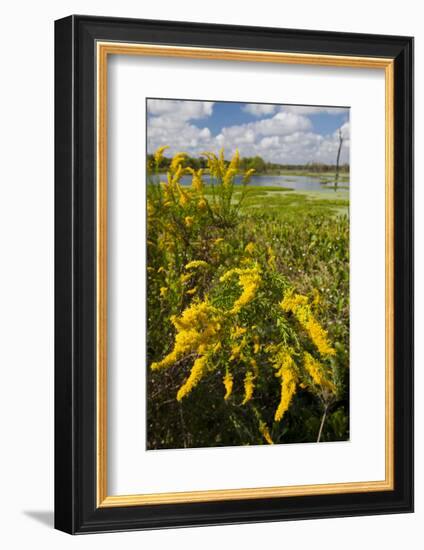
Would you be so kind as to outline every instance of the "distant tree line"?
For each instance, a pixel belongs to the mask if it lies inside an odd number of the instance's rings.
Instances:
[[[243,157],[240,161],[240,170],[248,170],[253,168],[256,174],[263,174],[286,170],[305,171],[319,173],[332,172],[336,171],[336,164],[328,164],[315,162],[311,162],[304,164],[283,164],[267,162],[260,156],[254,156],[252,157]],[[186,160],[185,165],[197,170],[207,168],[207,160],[203,157],[192,157],[188,156]],[[171,162],[171,158],[163,157],[160,162],[159,167],[159,172],[164,172],[168,171]],[[339,166],[338,171],[341,173],[349,173],[349,164],[345,163]],[[148,153],[147,158],[148,164],[153,163],[153,155]]]

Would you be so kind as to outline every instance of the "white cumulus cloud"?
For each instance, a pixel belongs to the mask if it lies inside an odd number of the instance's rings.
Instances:
[[[310,106],[301,106],[289,105],[285,105],[281,107],[281,112],[286,112],[295,113],[299,115],[309,115],[326,114],[336,116],[334,115],[347,114],[348,112],[348,108],[338,107],[332,107]]]
[[[262,116],[269,115],[275,113],[277,109],[277,105],[267,104],[247,104],[242,107],[243,111],[257,117]]]
[[[348,114],[348,109],[338,108],[304,107],[248,104],[241,108],[253,114],[250,108],[269,107],[266,112],[259,113],[256,109],[257,120],[242,124],[224,126],[215,136],[208,126],[208,118],[213,115],[214,102],[196,101],[148,100],[148,151],[152,152],[161,145],[170,145],[167,155],[172,155],[179,151],[184,151],[196,157],[203,151],[208,150],[217,152],[223,146],[227,159],[238,148],[241,156],[252,156],[259,155],[267,161],[285,164],[301,164],[311,162],[335,163],[339,144],[339,129],[328,135],[323,135],[314,131],[311,119],[315,114],[322,113],[333,114],[336,109],[338,114]],[[343,145],[341,153],[341,162],[348,162],[350,141],[349,134],[349,123],[345,122],[340,128],[343,136]]]

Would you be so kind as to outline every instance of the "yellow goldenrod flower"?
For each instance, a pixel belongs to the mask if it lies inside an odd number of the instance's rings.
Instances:
[[[193,224],[194,222],[194,218],[191,216],[186,216],[184,222],[185,220],[185,223],[186,227],[190,228]]]
[[[203,188],[203,181],[202,179],[203,169],[195,170],[189,167],[188,166],[187,171],[192,174],[192,181],[191,185],[193,190],[197,192],[201,192]]]
[[[158,274],[166,271],[165,270],[165,269],[162,265],[157,271]]]
[[[200,154],[204,156],[207,158],[207,162],[209,173],[213,176],[217,178],[221,178],[222,177],[224,172],[221,168],[221,166],[220,162],[215,154],[210,152],[203,152]],[[224,169],[225,171],[225,166]]]
[[[188,157],[187,153],[181,152],[175,154],[171,162],[170,167],[171,172],[175,172],[176,171],[180,168],[182,168],[181,163]]]
[[[164,146],[160,147],[155,151],[154,155],[154,159],[157,165],[158,164],[159,164],[163,157],[163,154],[165,150],[169,148],[168,144]]]
[[[294,352],[292,349],[282,345],[271,344],[266,347],[266,351],[271,354],[272,354],[271,361],[273,365],[277,370],[276,376],[280,378],[281,382],[281,388],[280,401],[275,413],[274,418],[276,422],[280,421],[289,408],[293,397],[295,395],[298,383],[298,376],[295,369],[295,364],[292,356]]]
[[[269,245],[267,249],[268,257],[268,265],[273,269],[277,268],[276,267],[276,257],[271,247]]]
[[[327,331],[323,329],[314,316],[306,296],[294,293],[293,291],[289,291],[280,304],[283,311],[293,313],[299,322],[309,334],[310,337],[313,342],[322,356],[330,356],[335,354],[335,349],[328,343]]]
[[[208,265],[209,264],[205,261],[201,260],[193,260],[186,264],[185,269],[192,269],[200,267],[207,267]]]
[[[156,370],[169,367],[188,354],[195,352],[204,354],[207,348],[214,345],[219,338],[219,332],[221,329],[221,325],[219,321],[219,313],[206,299],[203,303],[195,301],[178,317],[172,315],[170,319],[177,331],[175,338],[173,350],[160,361],[151,364],[151,369]]]
[[[260,421],[259,426],[259,430],[262,435],[267,443],[271,445],[274,444],[272,439],[268,428],[264,421]]]
[[[233,338],[237,338],[242,335],[246,333],[247,329],[243,327],[236,326],[236,327],[232,329],[231,334]]]
[[[244,251],[251,255],[254,253],[255,249],[255,244],[253,242],[249,242],[246,246]]]
[[[185,206],[189,203],[190,199],[188,195],[182,188],[179,184],[178,186],[179,196],[179,202],[180,206]]]
[[[255,266],[256,267],[243,269],[235,268],[228,271],[220,278],[220,282],[225,282],[235,274],[239,276],[239,284],[242,288],[242,293],[239,298],[235,301],[231,310],[231,313],[236,314],[246,305],[253,300],[261,283],[261,274],[259,267]]]
[[[237,148],[231,160],[229,165],[228,170],[235,170],[237,173],[238,167],[239,169],[240,157],[239,152]]]
[[[243,183],[246,184],[250,181],[251,178],[255,171],[253,168],[246,171],[243,177]]]
[[[191,279],[192,275],[192,273],[188,273],[187,274],[183,274],[180,276],[180,280],[183,284],[184,283]]]
[[[222,345],[220,341],[219,341],[212,347],[212,351],[215,353],[219,351],[222,347]]]
[[[245,377],[244,382],[244,389],[245,395],[242,404],[243,405],[250,401],[253,395],[254,389],[254,381],[255,377],[251,371],[248,371]]]
[[[227,371],[223,379],[224,386],[226,391],[224,398],[224,400],[228,400],[232,393],[233,385],[233,378],[232,374],[228,371]]]
[[[229,187],[233,182],[237,172],[235,169],[229,168],[226,172],[223,178],[223,180],[222,182],[224,187]]]
[[[321,302],[321,298],[319,293],[317,289],[313,289],[313,293],[312,291],[313,297],[312,304],[315,308],[319,306]]]
[[[193,365],[189,376],[181,387],[178,391],[177,396],[177,400],[180,401],[190,393],[193,389],[199,382],[205,373],[205,369],[207,361],[207,356],[205,355],[196,359]]]
[[[260,341],[258,335],[254,335],[253,339],[254,343],[254,348],[253,350],[255,354],[259,353],[259,352],[261,348]],[[256,327],[252,327],[253,331]]]
[[[160,290],[160,295],[163,297],[167,294],[168,290],[168,288],[166,287],[161,287]]]
[[[224,148],[221,148],[219,152],[219,161],[218,161],[221,174],[222,176],[225,172],[225,163],[224,152]]]
[[[198,201],[198,205],[199,209],[204,210],[202,209],[206,208],[207,204],[206,200],[203,198],[202,198]]]
[[[147,203],[147,214],[149,218],[153,217],[154,211],[154,207],[150,200],[148,200]]]
[[[188,295],[192,295],[196,293],[197,291],[197,287],[193,287],[195,288],[186,291],[187,296]]]
[[[311,377],[313,382],[317,385],[327,389],[334,393],[335,387],[333,382],[327,378],[323,365],[318,361],[310,354],[308,352],[304,352],[304,364],[307,371]]]
[[[327,331],[323,329],[319,323],[311,316],[310,316],[304,325],[310,336],[315,345],[322,356],[328,356],[335,355],[335,350],[329,343],[327,337]]]
[[[242,357],[241,353],[245,345],[245,340],[244,340],[239,344],[233,344],[230,349],[231,349],[231,353],[232,353],[229,359],[231,361]]]

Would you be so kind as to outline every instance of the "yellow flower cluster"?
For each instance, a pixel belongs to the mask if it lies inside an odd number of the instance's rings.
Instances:
[[[218,158],[214,153],[205,151],[201,154],[207,158],[207,163],[210,174],[215,177],[220,179],[224,177],[226,170],[225,162],[224,157],[224,151],[225,150],[221,149]]]
[[[251,178],[255,171],[256,170],[252,168],[248,170],[247,170],[244,175],[243,178],[243,183],[246,184],[250,181]]]
[[[324,388],[334,393],[335,389],[334,383],[327,377],[324,368],[324,366],[310,354],[308,352],[304,352],[303,356],[304,358],[304,364],[307,371],[315,384]]]
[[[224,386],[226,391],[225,393],[224,400],[228,400],[232,393],[233,385],[233,378],[232,374],[228,371],[227,371],[223,379]]]
[[[251,255],[254,253],[255,249],[255,244],[253,242],[249,242],[246,246],[244,251]]]
[[[295,370],[295,365],[292,356],[291,350],[283,347],[276,355],[273,361],[274,364],[278,369],[276,376],[281,379],[281,394],[280,401],[274,416],[276,422],[280,422],[289,408],[293,397],[295,395],[298,381],[298,377]]]
[[[267,249],[268,259],[268,265],[273,269],[277,268],[276,267],[276,258],[275,254],[273,250],[269,245]]]
[[[185,269],[193,269],[201,267],[207,267],[208,265],[209,264],[205,261],[201,260],[193,260],[191,261],[185,265]]]
[[[177,172],[180,167],[182,168],[182,164],[187,157],[187,153],[183,152],[180,152],[175,154],[171,162],[170,169],[171,172]]]
[[[239,169],[240,158],[238,150],[236,150],[227,168],[224,156],[224,150],[221,148],[218,158],[214,153],[208,152],[203,152],[202,155],[206,157],[209,171],[212,176],[222,180],[223,187],[226,188],[230,187],[233,183]]]
[[[255,377],[253,373],[250,371],[248,371],[245,377],[244,382],[244,393],[245,391],[244,399],[242,403],[243,406],[245,404],[252,399],[254,390],[254,381]]]
[[[292,291],[286,294],[280,305],[283,311],[293,313],[298,321],[308,333],[312,341],[322,356],[330,356],[335,354],[335,350],[330,344],[328,340],[327,331],[323,329],[312,313],[307,296],[295,293]]]
[[[205,371],[207,360],[208,359],[206,355],[199,357],[195,360],[191,370],[189,376],[181,387],[178,391],[177,396],[177,400],[180,401],[189,394],[192,390],[199,382],[203,376]]]
[[[254,267],[245,269],[235,268],[228,271],[220,278],[220,282],[225,282],[234,275],[238,275],[238,283],[242,288],[242,292],[239,298],[234,303],[230,313],[237,314],[240,310],[254,299],[257,291],[261,283],[261,272],[259,266],[255,265]]]
[[[194,221],[194,217],[190,216],[186,216],[184,220],[186,227],[190,228],[191,227],[193,226]]]
[[[197,192],[203,192],[203,186],[204,188],[202,176],[203,174],[203,169],[195,170],[189,167],[188,166],[187,170],[191,175],[192,173],[192,180],[191,185],[193,190]]]
[[[259,424],[259,430],[262,435],[267,443],[271,445],[275,443],[273,441],[272,439],[268,428],[264,421],[260,421]]]
[[[217,310],[206,300],[203,302],[194,302],[186,309],[180,317],[171,316],[171,320],[177,330],[173,350],[159,362],[155,362],[151,364],[151,369],[156,370],[169,367],[182,358],[192,353],[203,355],[208,351],[209,346],[215,344],[221,326],[218,319]]]
[[[162,160],[164,151],[170,147],[167,145],[164,146],[160,147],[155,151],[154,155],[154,159],[157,164]]]
[[[240,336],[241,336],[247,332],[247,329],[243,327],[237,326],[232,329],[231,334],[233,338],[237,338]]]

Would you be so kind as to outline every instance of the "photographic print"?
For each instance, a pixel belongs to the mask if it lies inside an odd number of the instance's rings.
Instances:
[[[146,100],[147,290],[147,450],[343,441],[349,440],[349,207],[350,163],[349,107],[336,107],[151,98]]]

